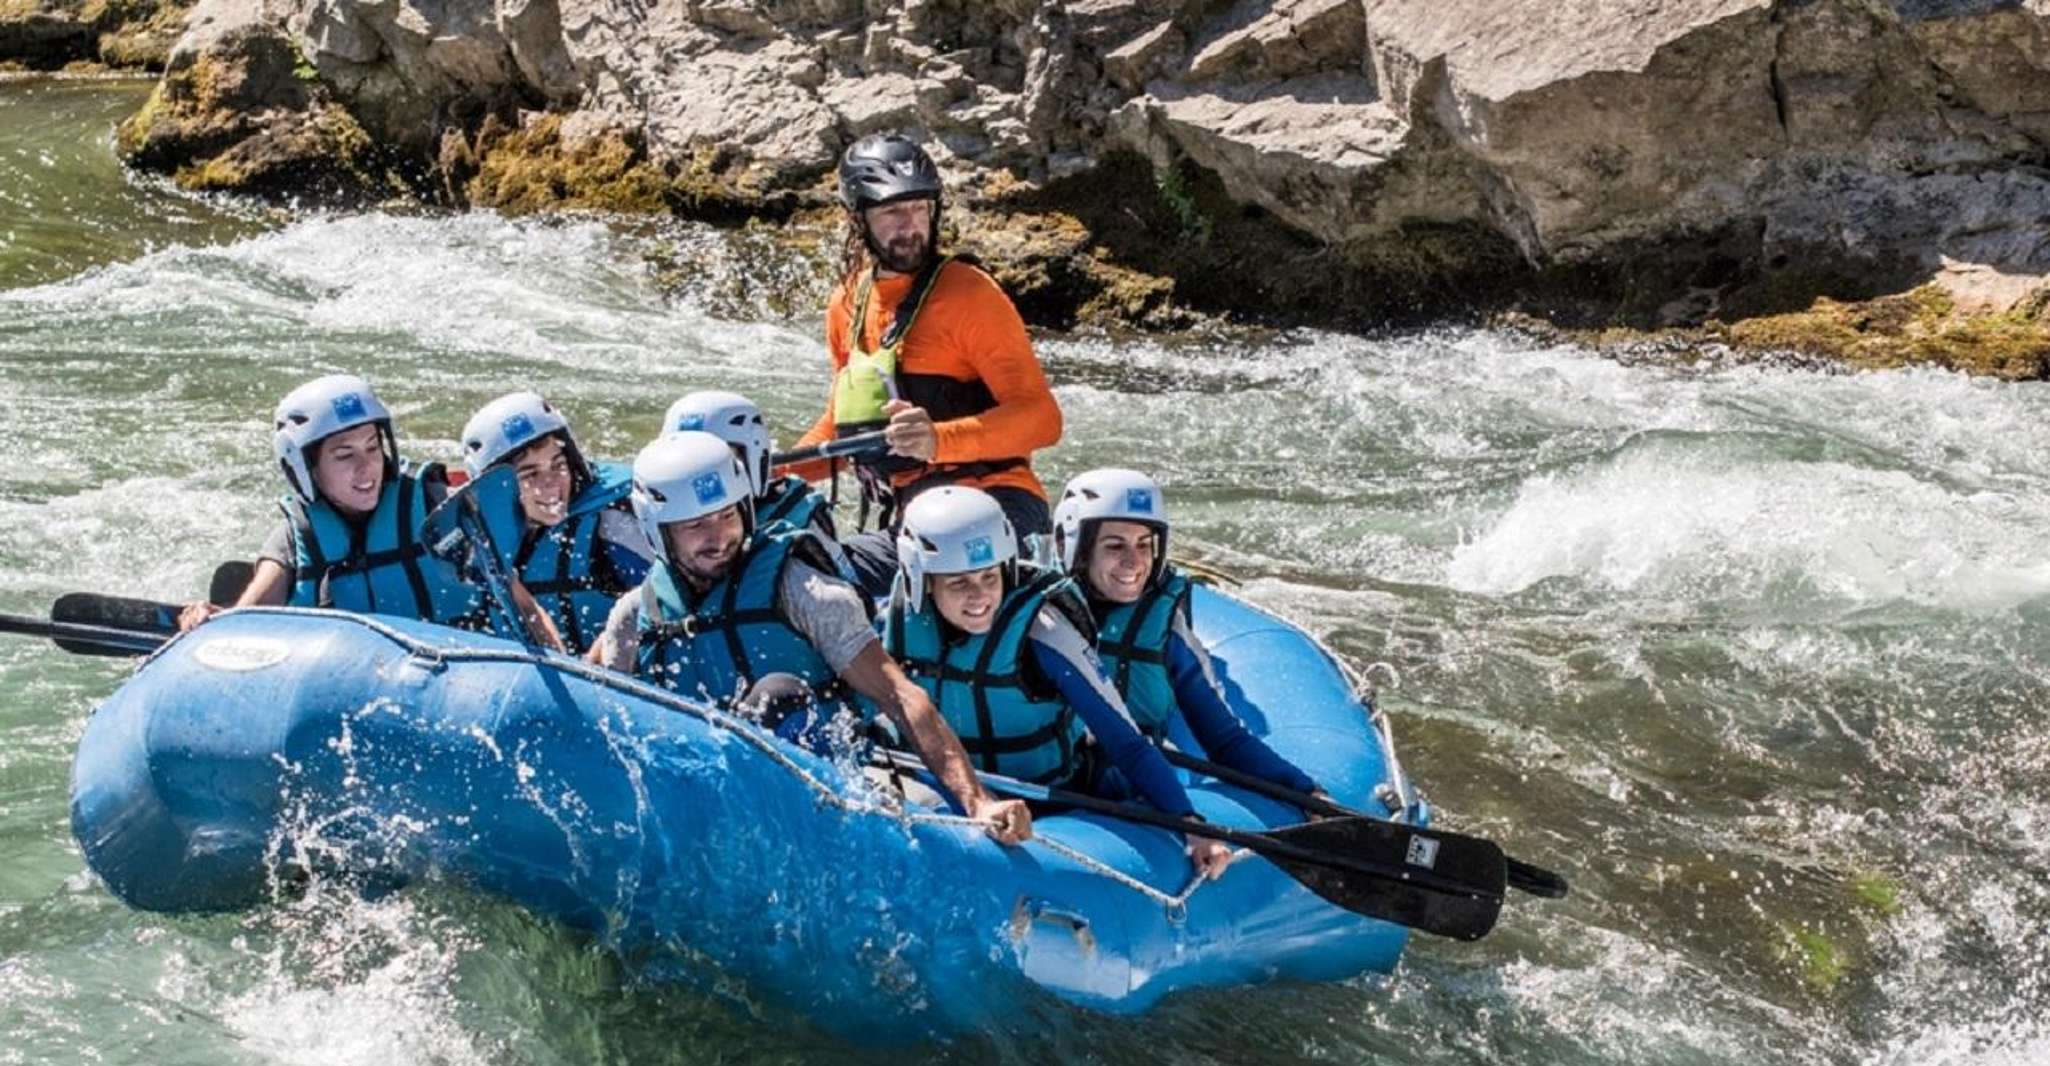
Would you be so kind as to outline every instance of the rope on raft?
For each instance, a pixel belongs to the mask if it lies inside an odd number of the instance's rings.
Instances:
[[[375,617],[310,608],[265,607],[241,609],[346,620],[374,631],[436,669],[450,662],[496,662],[540,666],[577,676],[592,683],[697,718],[736,737],[758,750],[836,807],[852,813],[875,813],[879,808],[854,802],[822,780],[774,739],[747,720],[683,698],[670,691],[577,658],[557,654],[434,644],[385,623]],[[1133,877],[1090,854],[1058,840],[1036,835],[1031,842],[1068,859],[1077,865],[1159,903],[1171,921],[1179,923],[1186,912],[1187,901],[1206,881],[1198,874],[1178,893],[1170,894]],[[893,814],[907,822],[982,830],[982,824],[964,816],[899,808]],[[145,659],[138,670],[183,638],[182,633]]]

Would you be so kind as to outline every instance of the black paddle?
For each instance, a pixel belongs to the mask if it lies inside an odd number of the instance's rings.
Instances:
[[[772,467],[821,459],[842,458],[858,458],[883,455],[889,448],[885,429],[827,441],[818,444],[771,455]]]
[[[65,593],[51,605],[51,621],[12,615],[0,615],[0,631],[48,637],[64,650],[77,654],[104,656],[131,656],[150,653],[174,636],[183,604],[172,604],[86,592]],[[253,577],[255,566],[243,561],[229,561],[218,566],[211,580],[208,601],[220,607],[232,606]]]
[[[12,615],[3,631],[51,637],[63,650],[85,655],[128,656],[152,652],[177,632],[177,620],[183,605],[75,591],[59,597],[51,606],[49,622]],[[237,561],[224,563],[214,571],[208,599],[218,606],[232,605],[255,571],[251,564]]]
[[[1308,812],[1336,818],[1367,817],[1360,812],[1319,797],[1174,749],[1161,748],[1161,753],[1172,764],[1218,780],[1298,807]],[[1505,856],[1506,879],[1508,886],[1542,898],[1562,898],[1568,894],[1569,886],[1562,876],[1516,858]],[[1443,830],[1434,832],[1447,837],[1460,836]]]
[[[211,603],[225,607],[235,604],[254,576],[255,566],[247,562],[236,560],[219,564],[210,581],[208,598]]]
[[[1476,940],[1495,925],[1505,894],[1504,861],[1500,848],[1485,840],[1426,830],[1368,817],[1336,818],[1259,832],[1232,829],[1170,814],[1142,804],[1117,802],[986,773],[977,774],[987,787],[1006,795],[1104,814],[1128,821],[1221,841],[1257,852],[1324,899],[1353,912],[1454,939]],[[900,770],[923,771],[922,763],[900,752],[877,752]]]
[[[11,614],[0,614],[0,632],[42,637],[52,640],[62,649],[75,654],[120,657],[131,657],[151,652],[167,641],[173,633],[166,631],[145,631],[43,619]]]
[[[536,645],[521,619],[511,593],[511,586],[477,500],[481,485],[491,485],[493,490],[517,498],[517,472],[510,465],[499,465],[455,488],[426,518],[419,538],[433,555],[477,573],[502,632],[510,633],[530,649]]]

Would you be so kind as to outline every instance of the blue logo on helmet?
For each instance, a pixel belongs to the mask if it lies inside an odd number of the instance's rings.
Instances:
[[[990,537],[975,537],[965,541],[963,547],[968,565],[976,568],[992,564],[995,557],[994,547]]]
[[[1142,488],[1135,488],[1127,490],[1126,499],[1126,507],[1128,511],[1151,514],[1154,510],[1154,495],[1151,490]]]
[[[703,414],[692,413],[682,416],[674,428],[678,431],[700,431],[704,429],[705,421]]]
[[[501,422],[501,431],[509,444],[516,444],[533,435],[535,431],[531,420],[523,413],[516,413]]]
[[[350,392],[335,397],[330,403],[337,420],[347,421],[363,419],[366,415],[366,406],[360,394]]]
[[[725,481],[718,472],[709,472],[699,476],[692,481],[692,488],[697,502],[701,504],[710,504],[722,501],[726,494]]]

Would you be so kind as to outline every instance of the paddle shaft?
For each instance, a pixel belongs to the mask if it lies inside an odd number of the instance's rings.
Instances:
[[[1331,868],[1463,897],[1497,898],[1472,886],[1447,879],[1421,867],[1408,869],[1344,854],[1307,848],[1257,832],[1238,830],[1172,814],[1143,805],[1102,799],[1081,793],[1039,785],[978,770],[978,776],[986,786],[1015,797],[1046,802],[1112,816],[1126,821],[1155,826],[1231,844],[1273,858]],[[919,769],[923,765],[899,752],[882,752],[897,767]]]
[[[1177,750],[1163,747],[1160,752],[1171,764],[1298,807],[1307,812],[1333,817],[1363,817],[1362,813],[1324,798],[1307,793]],[[1512,857],[1505,857],[1508,883],[1521,891],[1546,898],[1559,898],[1566,894],[1567,882],[1556,873]]]
[[[773,467],[822,459],[854,457],[883,453],[889,449],[885,429],[823,442],[818,444],[773,454],[770,461]]]
[[[65,622],[59,622],[12,614],[0,614],[0,632],[4,632],[100,646],[124,654],[140,654],[153,651],[167,641],[171,634]]]

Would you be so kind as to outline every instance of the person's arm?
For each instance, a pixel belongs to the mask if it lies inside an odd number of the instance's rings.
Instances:
[[[968,270],[968,310],[946,321],[951,342],[969,360],[996,403],[988,412],[936,424],[937,447],[932,462],[956,463],[1018,456],[1057,444],[1063,433],[1063,417],[1022,321],[1010,299],[994,281],[980,271]]]
[[[983,788],[957,735],[946,723],[925,693],[884,650],[879,640],[872,638],[866,647],[849,662],[839,676],[856,691],[876,704],[908,739],[934,777],[951,794],[968,817],[982,823],[993,838],[1009,846],[1031,838],[1031,816],[1023,801],[993,797]]]
[[[181,610],[176,623],[180,632],[188,631],[227,609],[252,606],[278,606],[287,603],[294,578],[294,570],[285,560],[291,557],[289,525],[281,522],[274,530],[261,550],[251,579],[233,604],[228,607],[222,607],[205,600],[188,601]]]
[[[634,673],[638,657],[639,631],[639,587],[629,590],[618,599],[609,613],[602,631],[585,654],[585,659],[593,664],[627,674]]]
[[[1279,755],[1246,728],[1229,705],[1215,677],[1206,651],[1178,613],[1169,631],[1167,645],[1168,667],[1177,704],[1195,737],[1209,757],[1221,765],[1306,793],[1318,791],[1313,779]]]
[[[923,761],[968,816],[982,822],[1000,843],[1016,843],[1030,837],[1030,814],[1020,801],[995,799],[983,789],[956,734],[939,715],[928,697],[885,652],[872,626],[860,593],[850,584],[803,561],[794,559],[785,569],[779,587],[779,604],[785,617],[847,685],[876,704],[911,742]]]
[[[1088,644],[1071,623],[1051,609],[1042,608],[1028,643],[1035,664],[1069,702],[1113,762],[1155,808],[1184,817],[1199,817],[1165,759],[1133,726],[1118,694],[1103,675]],[[1231,849],[1214,839],[1184,835],[1185,850],[1200,875],[1213,880],[1221,875],[1233,859]]]
[[[533,597],[531,593],[517,576],[507,575],[507,580],[515,611],[528,633],[533,643],[566,654],[570,651],[562,639],[552,619]]]
[[[1064,631],[1073,632],[1073,627],[1062,619],[1057,625],[1046,622],[1051,613],[1043,610],[1028,645],[1035,664],[1082,720],[1102,750],[1151,805],[1169,813],[1186,816],[1196,812],[1169,764],[1132,724],[1120,698],[1090,658],[1077,650],[1084,647],[1077,632],[1071,645]]]
[[[940,464],[1017,457],[1059,442],[1063,428],[1062,415],[1013,304],[991,278],[962,265],[944,276],[940,284],[951,288],[945,297],[945,315],[930,311],[924,321],[944,321],[946,343],[956,349],[990,393],[996,405],[982,413],[935,424],[928,412],[903,400],[894,400],[884,409],[891,419],[887,435],[894,454]]]

